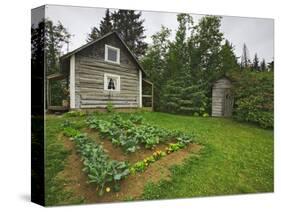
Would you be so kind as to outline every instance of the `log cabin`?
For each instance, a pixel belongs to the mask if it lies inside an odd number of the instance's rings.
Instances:
[[[109,103],[115,108],[139,108],[146,107],[153,108],[153,84],[145,79],[146,75],[143,69],[135,55],[131,51],[119,35],[115,32],[111,32],[64,55],[60,59],[61,73],[48,76],[48,80],[47,87],[50,87],[50,81],[66,78],[69,90],[69,109],[85,109],[106,108]],[[51,97],[50,88],[48,88],[48,110],[63,108],[67,110],[66,105],[60,106],[55,106],[51,104]],[[150,86],[149,93],[143,93],[143,86]]]

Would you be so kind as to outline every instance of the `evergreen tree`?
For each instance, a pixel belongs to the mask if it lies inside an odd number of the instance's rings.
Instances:
[[[99,30],[97,27],[94,27],[92,28],[90,33],[89,33],[86,41],[89,42],[95,40],[100,37],[110,32],[112,32],[113,28],[112,22],[112,18],[109,9],[106,9],[105,16],[101,21],[99,26]]]
[[[42,21],[38,23],[38,26],[36,26],[32,25],[31,30],[31,58],[32,72],[33,70],[32,76],[34,76],[38,75],[37,69],[38,70],[42,70],[44,67],[44,59],[45,39],[45,23],[46,22]]]
[[[39,22],[37,26],[32,26],[31,30],[32,42],[32,58],[34,58],[34,62],[36,61],[40,62],[35,58],[43,58],[44,52],[45,49],[46,56],[47,70],[47,74],[55,73],[59,71],[59,58],[62,53],[63,46],[68,44],[71,36],[68,32],[66,28],[59,21],[55,26],[52,21],[46,19]]]
[[[253,60],[253,65],[252,66],[255,71],[259,71],[259,67],[260,69],[259,64],[259,59],[257,55],[257,54],[256,52]]]
[[[201,80],[204,82],[209,82],[216,78],[218,74],[220,74],[222,70],[221,55],[221,43],[223,39],[223,35],[220,30],[221,17],[213,16],[206,16],[201,18],[198,24],[193,29],[192,34],[189,40],[192,52],[191,53],[192,69],[196,71],[195,75],[197,79]],[[208,85],[206,89],[209,89]]]
[[[241,69],[245,69],[249,68],[251,63],[250,60],[250,56],[249,51],[245,43],[243,45],[241,60]]]
[[[111,15],[109,9],[107,9],[105,13],[105,17],[103,19],[100,24],[100,32],[101,36],[102,36],[112,31],[113,28]]]
[[[143,41],[146,37],[144,34],[145,29],[144,29],[143,24],[144,20],[141,17],[141,12],[136,12],[133,10],[119,10],[112,13],[107,9],[103,18],[100,23],[99,27],[93,27],[86,40],[88,42],[95,40],[100,37],[112,31],[116,31],[125,42],[133,53],[138,57],[143,56],[148,45]]]
[[[86,41],[86,42],[90,42],[99,38],[100,36],[100,32],[98,28],[97,27],[93,27],[92,26],[91,31],[88,35]]]
[[[144,34],[145,28],[144,30],[143,24],[144,20],[142,19],[141,18],[141,12],[138,12],[138,13],[133,10],[117,10],[119,11],[115,11],[112,15],[113,25],[113,30],[117,32],[118,32],[121,37],[125,42],[133,53],[138,57],[142,56],[144,54],[147,47],[147,44],[143,41],[146,37]]]
[[[45,61],[46,65],[46,75],[56,73],[60,71],[59,58],[62,53],[63,46],[69,44],[69,40],[71,36],[68,32],[66,28],[59,22],[57,24],[53,24],[52,20],[44,19],[36,26],[33,25],[31,30],[32,42],[31,46],[32,50],[32,70],[36,72],[37,68],[42,68],[45,64],[42,63]],[[66,85],[59,81],[55,81],[52,85],[52,99],[54,104],[61,105],[61,97],[63,94],[63,87]]]
[[[260,64],[260,70],[262,71],[266,71],[266,67],[267,69],[266,64],[265,58],[264,60],[263,58]]]
[[[160,109],[160,98],[162,95],[162,88],[166,80],[165,78],[164,80],[164,75],[166,71],[167,63],[167,55],[169,47],[169,41],[168,39],[170,35],[171,31],[163,26],[161,26],[161,30],[152,36],[152,43],[153,44],[148,47],[147,52],[141,60],[141,63],[143,67],[146,71],[147,76],[150,81],[154,83],[154,110],[159,111]]]
[[[182,79],[190,76],[189,70],[187,70],[188,61],[188,57],[187,34],[187,24],[192,20],[191,16],[190,16],[186,14],[180,14],[177,16],[177,20],[179,24],[176,34],[175,41],[176,42],[170,43],[169,53],[167,58],[168,62],[167,67],[167,78],[171,78],[175,80],[180,80]]]
[[[235,69],[239,68],[237,61],[237,59],[234,52],[234,48],[232,44],[227,40],[226,40],[224,45],[222,46],[220,54],[221,54],[222,66],[222,70],[224,74],[225,74],[233,70],[237,70]]]
[[[207,105],[206,89],[204,89],[204,85],[201,80],[199,80],[192,74],[192,70],[190,65],[192,53],[188,47],[187,30],[193,28],[193,21],[192,17],[186,14],[179,14],[177,18],[179,25],[176,33],[175,42],[171,43],[169,51],[167,55],[167,77],[166,75],[167,82],[163,89],[163,98],[161,98],[161,102],[162,110],[169,112],[179,113],[186,114],[193,114],[195,113],[202,114],[206,112],[205,110]]]

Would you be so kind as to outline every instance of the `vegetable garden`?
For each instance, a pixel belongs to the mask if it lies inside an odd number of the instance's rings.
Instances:
[[[95,185],[99,196],[107,195],[105,193],[112,191],[110,190],[117,192],[121,190],[120,182],[130,175],[135,175],[139,173],[145,172],[150,165],[166,156],[186,147],[192,142],[192,136],[182,132],[174,130],[167,130],[150,124],[144,123],[142,116],[136,115],[132,115],[127,119],[122,118],[119,114],[115,114],[108,120],[101,119],[96,116],[91,116],[86,119],[87,128],[98,133],[101,139],[107,139],[117,148],[121,148],[124,155],[129,155],[134,154],[141,149],[152,151],[152,154],[136,162],[126,161],[118,161],[111,158],[102,145],[97,142],[92,138],[78,128],[75,123],[65,120],[62,126],[64,136],[69,137],[75,144],[76,149],[82,159],[83,165],[83,170],[87,175],[88,179],[88,183]],[[165,146],[165,148],[161,150],[157,150],[159,145]]]

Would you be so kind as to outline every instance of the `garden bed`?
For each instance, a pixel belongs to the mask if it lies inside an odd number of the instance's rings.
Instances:
[[[105,120],[97,118],[96,116],[88,117],[86,122],[89,127],[81,129],[74,123],[67,120],[62,124],[63,135],[71,140],[74,145],[66,144],[69,149],[75,149],[74,155],[70,156],[70,172],[75,172],[68,175],[67,178],[74,176],[77,178],[77,172],[84,172],[78,182],[74,179],[76,190],[81,187],[87,190],[83,197],[88,200],[87,195],[89,187],[92,192],[90,197],[96,197],[96,201],[109,201],[138,198],[143,191],[144,185],[147,181],[156,182],[169,176],[169,165],[173,165],[185,158],[187,153],[200,149],[198,145],[192,144],[191,136],[178,131],[169,131],[143,122],[142,117],[133,115],[128,119],[124,119],[119,115],[113,115],[110,120]],[[81,163],[77,162],[80,155]],[[172,157],[172,156],[179,152],[182,153]],[[88,185],[83,187],[83,186],[84,182]],[[129,187],[132,191],[128,191]],[[77,167],[76,172],[74,167]],[[138,180],[141,176],[141,181]],[[136,188],[136,181],[138,185]]]
[[[172,166],[181,164],[183,161],[191,156],[195,156],[203,146],[196,144],[191,144],[186,148],[182,149],[159,160],[154,163],[144,172],[129,176],[121,182],[121,190],[118,192],[111,191],[101,196],[98,195],[97,188],[94,184],[87,184],[88,178],[86,173],[82,171],[83,167],[83,163],[79,154],[75,148],[75,144],[68,138],[64,136],[61,136],[66,149],[71,151],[71,153],[68,157],[64,170],[58,176],[64,179],[68,179],[67,183],[64,185],[66,190],[72,191],[74,196],[83,197],[85,202],[87,203],[116,202],[126,200],[133,200],[141,198],[145,185],[149,182],[153,182],[155,183],[165,179],[169,179],[171,173],[169,169]],[[124,155],[122,151],[116,147],[110,148],[108,147],[112,146],[111,142],[105,140],[102,145],[112,159],[120,159],[124,160],[129,159],[133,161],[137,161],[142,158],[139,154],[144,152],[148,155],[151,151],[146,149],[140,151],[136,154],[128,155]],[[88,131],[88,136],[95,136],[98,134],[96,133]]]
[[[154,150],[150,149],[145,149],[147,148],[141,147],[136,152],[129,154],[125,154],[122,150],[122,149],[112,144],[112,143],[109,139],[105,138],[101,138],[98,131],[86,128],[81,130],[86,133],[87,133],[88,136],[94,139],[97,143],[101,144],[106,152],[108,153],[109,157],[115,160],[122,161],[129,161],[133,163],[134,163],[152,155],[155,151],[160,151],[158,150],[164,151],[167,146],[166,144],[158,144],[156,148]]]

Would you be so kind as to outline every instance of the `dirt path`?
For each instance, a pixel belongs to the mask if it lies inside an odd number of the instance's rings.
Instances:
[[[121,182],[121,190],[118,192],[112,192],[106,193],[102,196],[98,196],[94,185],[87,183],[88,178],[84,172],[82,171],[83,167],[80,156],[75,150],[74,142],[65,137],[60,135],[60,139],[63,141],[66,148],[71,151],[71,153],[68,158],[65,168],[58,176],[68,180],[68,182],[65,186],[65,189],[73,192],[75,196],[84,197],[86,203],[116,202],[122,201],[126,199],[137,199],[140,197],[147,182],[157,182],[163,179],[168,179],[170,176],[169,168],[174,165],[181,164],[183,160],[200,151],[201,146],[196,144],[190,144],[188,147],[171,154],[152,164],[148,168],[145,172],[134,175],[130,175]],[[115,159],[121,161],[128,160],[132,162],[135,162],[151,155],[154,151],[159,150],[159,147],[155,150],[145,150],[141,149],[135,153],[127,155],[124,154],[121,149],[112,145],[110,141],[107,140],[101,141],[97,133],[87,131],[88,135],[96,140],[96,141],[101,143],[112,159]],[[165,148],[165,145],[161,145],[160,149]]]

